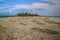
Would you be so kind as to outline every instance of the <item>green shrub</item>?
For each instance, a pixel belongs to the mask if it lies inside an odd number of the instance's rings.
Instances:
[[[24,13],[18,13],[17,16],[40,16],[37,14],[33,14],[26,12]]]

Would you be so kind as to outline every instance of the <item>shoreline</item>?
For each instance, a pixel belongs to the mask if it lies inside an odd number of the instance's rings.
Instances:
[[[59,20],[54,18],[48,18],[51,20],[58,22],[60,22],[60,18]]]
[[[11,16],[13,17],[10,16],[8,17],[4,17],[0,18],[1,19],[10,18],[14,18],[18,17],[16,18],[23,17],[41,17],[47,19],[58,22],[60,22],[58,19],[50,18],[51,17],[39,16]]]

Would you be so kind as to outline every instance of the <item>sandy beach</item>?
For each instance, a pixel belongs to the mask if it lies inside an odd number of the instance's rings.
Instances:
[[[4,18],[0,18],[0,40],[60,40],[60,22],[54,21],[50,19],[42,17],[36,16],[27,16],[25,17],[12,17]]]

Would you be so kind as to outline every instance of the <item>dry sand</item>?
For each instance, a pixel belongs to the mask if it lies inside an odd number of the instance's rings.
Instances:
[[[60,40],[60,22],[53,21],[47,18],[41,17],[11,17],[7,18],[0,18],[0,40]]]

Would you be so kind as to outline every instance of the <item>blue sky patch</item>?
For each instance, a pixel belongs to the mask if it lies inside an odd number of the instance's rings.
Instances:
[[[47,16],[60,16],[60,10],[59,12],[60,8],[60,4],[59,6],[60,2],[60,0],[0,0],[0,16],[5,15],[15,15],[20,12],[27,12],[36,13],[40,15]]]

